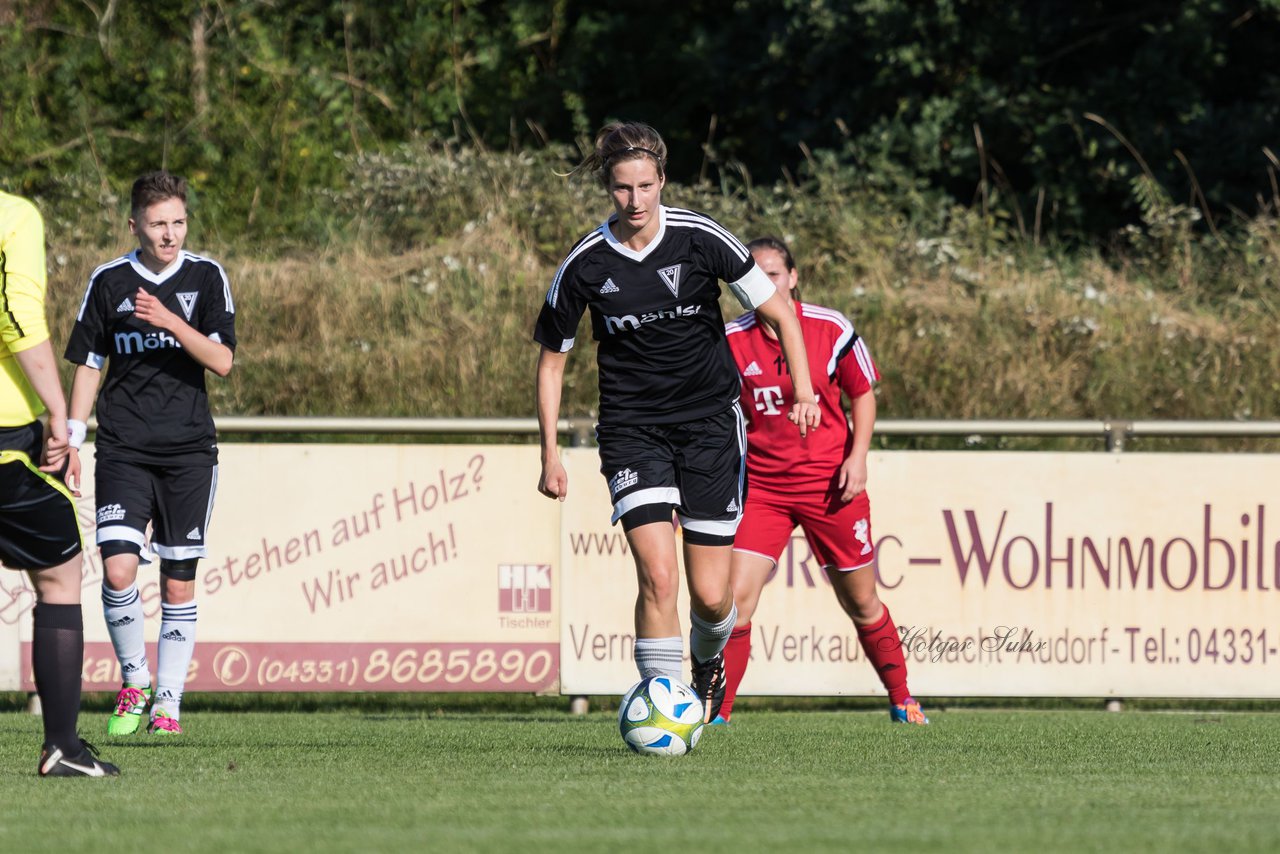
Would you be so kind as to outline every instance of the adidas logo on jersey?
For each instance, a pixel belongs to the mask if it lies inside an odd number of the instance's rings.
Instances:
[[[116,308],[116,313],[130,313],[135,311],[135,307],[130,298],[126,297]]]
[[[658,274],[674,296],[679,297],[678,293],[681,269],[681,265],[678,264],[658,270]]]
[[[756,361],[752,361],[743,372],[743,376],[749,377],[754,376],[759,376],[764,373]]]
[[[186,642],[187,638],[181,633],[179,629],[176,628],[161,635],[161,639],[182,642]]]
[[[610,277],[599,290],[599,294],[613,294],[620,293],[620,289]]]
[[[189,531],[186,535],[187,540],[200,540],[200,530],[198,526]]]

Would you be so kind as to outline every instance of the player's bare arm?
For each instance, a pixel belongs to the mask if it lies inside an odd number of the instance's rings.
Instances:
[[[542,347],[539,354],[536,372],[536,403],[540,436],[542,469],[537,490],[545,496],[563,501],[567,497],[568,475],[559,457],[558,440],[558,423],[564,371],[568,353],[561,353]]]
[[[50,343],[47,339],[37,345],[13,354],[30,384],[48,411],[48,438],[44,450],[45,459],[41,471],[58,471],[65,461],[67,453],[67,410],[57,370],[55,357]]]
[[[867,461],[877,410],[875,394],[869,390],[853,398],[851,406],[851,417],[853,428],[853,439],[850,452],[841,465],[839,486],[842,500],[848,502],[861,492],[865,490],[868,476]]]
[[[163,305],[162,301],[140,288],[135,298],[135,317],[171,333],[194,360],[220,377],[228,376],[232,367],[234,355],[230,348],[205,336]]]
[[[795,392],[794,403],[787,418],[798,426],[801,437],[806,436],[809,429],[819,427],[821,414],[813,389],[808,368],[808,360],[801,328],[794,312],[780,294],[776,293],[756,309],[758,315],[777,335],[790,371]]]
[[[86,425],[94,404],[101,376],[101,370],[87,365],[77,365],[73,378],[70,399],[68,421],[71,433],[69,455],[65,480],[73,495],[80,497],[81,463],[78,451],[85,435]]]

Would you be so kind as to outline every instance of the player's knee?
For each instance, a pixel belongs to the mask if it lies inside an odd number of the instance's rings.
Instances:
[[[103,586],[114,591],[123,591],[135,583],[141,550],[138,544],[122,540],[111,540],[99,544],[99,550],[103,560]]]
[[[194,581],[196,573],[198,558],[191,558],[179,560],[162,558],[160,565],[160,574],[165,579],[183,582]]]
[[[849,597],[846,606],[846,610],[850,617],[860,624],[868,624],[876,620],[883,613],[883,604],[874,591],[870,593],[859,593]]]
[[[638,568],[639,585],[639,594],[644,600],[657,605],[673,605],[676,600],[679,589],[679,571],[677,567],[664,564],[659,566],[645,564]]]
[[[81,557],[78,553],[74,558],[56,566],[28,572],[36,593],[37,601],[53,604],[76,604],[80,602],[81,577]]]

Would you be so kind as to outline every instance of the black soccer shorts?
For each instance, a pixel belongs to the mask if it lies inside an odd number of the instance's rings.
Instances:
[[[38,420],[22,426],[0,428],[0,564],[12,569],[39,570],[63,564],[82,551],[82,539],[74,498],[59,478],[38,470],[44,427]]]
[[[621,521],[625,531],[653,521],[669,521],[673,509],[678,514],[686,542],[703,545],[731,545],[741,517],[746,483],[745,457],[746,451],[745,420],[736,402],[730,409],[710,417],[672,425],[598,425],[596,431],[603,474],[608,483],[614,507],[611,522]]]
[[[97,545],[112,541],[124,541],[142,548],[146,545],[145,533],[149,522],[153,525],[151,548],[161,559],[178,560],[207,557],[206,530],[211,516],[217,482],[217,466],[168,466],[99,458],[95,467]]]

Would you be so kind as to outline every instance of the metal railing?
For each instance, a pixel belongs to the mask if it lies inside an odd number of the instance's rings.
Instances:
[[[1122,452],[1129,439],[1157,437],[1192,438],[1280,438],[1280,421],[1029,420],[938,420],[887,419],[876,421],[877,434],[899,436],[1025,436],[1099,438],[1110,452]],[[393,418],[302,416],[225,416],[214,419],[220,432],[227,434],[329,434],[484,435],[537,436],[539,427],[535,418]],[[558,421],[558,431],[576,445],[590,445],[596,421],[589,418],[568,418]],[[90,430],[97,425],[91,419]]]

